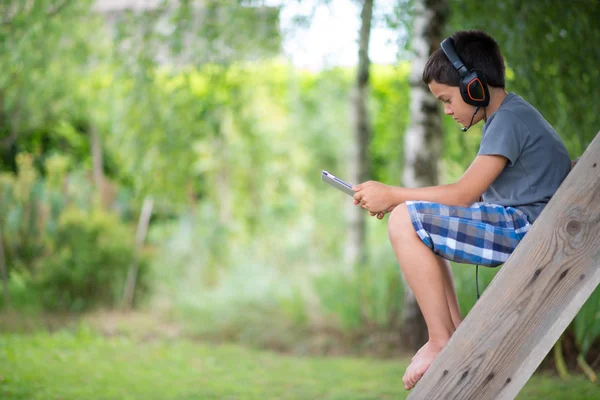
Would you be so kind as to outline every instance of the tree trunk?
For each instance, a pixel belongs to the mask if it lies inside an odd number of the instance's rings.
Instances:
[[[414,55],[410,77],[410,121],[405,136],[405,144],[403,186],[408,187],[419,187],[430,186],[439,184],[439,164],[442,142],[441,116],[438,106],[437,101],[423,82],[421,76],[426,62],[431,54],[438,48],[443,38],[442,33],[447,17],[447,0],[415,0],[414,30],[412,40]],[[412,349],[417,349],[428,340],[427,329],[422,315],[415,298],[406,281],[404,281],[405,294],[404,303],[403,328],[402,336],[406,345]]]
[[[5,303],[7,308],[10,308],[11,304],[10,293],[9,295],[8,277],[6,261],[3,244],[3,239],[1,230],[0,226],[0,272],[2,275],[3,287]]]
[[[122,304],[124,309],[128,309],[132,308],[139,266],[139,257],[148,229],[153,207],[153,199],[147,196],[144,200],[137,229],[134,257],[133,262],[129,270],[123,296]]]
[[[352,111],[354,138],[350,157],[349,174],[349,181],[356,185],[369,179],[369,163],[368,150],[370,134],[370,126],[367,105],[369,85],[369,70],[370,62],[368,54],[373,6],[373,0],[364,0],[361,16],[361,23],[359,43],[358,62],[356,84],[352,96]],[[367,255],[365,239],[365,211],[349,202],[348,211],[348,216],[350,228],[347,235],[345,254],[345,264],[350,271],[355,265],[366,265]]]
[[[103,158],[101,142],[97,129],[94,124],[91,124],[89,128],[90,148],[92,158],[93,174],[94,183],[96,187],[97,198],[103,208],[107,206],[107,202],[105,198],[104,183]]]

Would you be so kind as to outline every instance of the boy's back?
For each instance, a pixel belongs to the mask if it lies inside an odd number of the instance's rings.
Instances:
[[[510,160],[503,171],[484,193],[482,198],[485,202],[514,207],[528,215],[530,223],[536,219],[569,172],[571,167],[570,157],[561,139],[552,127],[534,107],[514,93],[509,93],[501,104],[500,108],[489,117],[482,129],[482,140],[478,155],[501,155]]]

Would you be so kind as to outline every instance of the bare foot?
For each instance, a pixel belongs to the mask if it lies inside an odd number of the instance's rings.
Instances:
[[[411,361],[414,361],[415,359],[422,351],[427,345],[427,343],[423,345],[415,354],[412,358]]]
[[[413,358],[413,360],[407,369],[404,375],[403,380],[406,390],[411,390],[422,377],[446,344],[447,343],[427,342]]]
[[[427,345],[427,343],[426,343],[418,350],[412,358],[411,361],[414,361],[415,359],[422,351]],[[455,329],[457,330],[459,325],[462,323],[462,320],[458,320],[460,321],[454,323],[455,325]]]

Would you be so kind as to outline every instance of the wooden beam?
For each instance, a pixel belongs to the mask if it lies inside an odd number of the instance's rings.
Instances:
[[[424,399],[513,399],[518,393],[600,282],[600,132],[595,138],[532,227],[430,368],[408,397],[409,400]]]

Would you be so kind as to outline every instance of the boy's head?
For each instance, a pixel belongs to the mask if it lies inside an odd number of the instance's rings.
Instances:
[[[468,69],[478,70],[484,77],[489,87],[505,89],[505,69],[504,60],[498,45],[494,39],[482,31],[472,30],[455,32],[451,37],[453,39],[455,51]],[[424,82],[428,85],[433,94],[445,104],[445,113],[451,116],[466,127],[473,112],[473,107],[465,103],[461,96],[459,88],[460,82],[460,76],[442,49],[438,49],[430,57],[425,66],[422,77]],[[475,123],[480,121],[484,113],[480,111],[481,116],[477,118]]]

